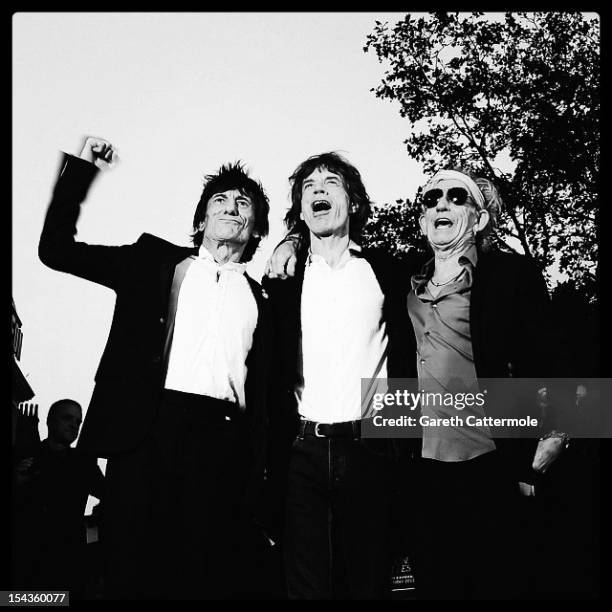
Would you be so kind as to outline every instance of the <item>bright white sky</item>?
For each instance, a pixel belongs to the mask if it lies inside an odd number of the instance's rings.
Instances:
[[[377,99],[369,89],[377,85],[384,71],[374,54],[361,51],[376,21],[397,21],[403,14],[361,13],[213,13],[174,14],[16,13],[13,21],[13,294],[24,332],[21,366],[36,394],[41,420],[41,437],[46,436],[45,416],[50,403],[64,396],[89,405],[95,371],[106,340],[114,305],[114,294],[106,288],[45,268],[37,258],[37,243],[58,167],[60,150],[77,153],[84,134],[109,139],[119,150],[121,164],[98,178],[84,207],[77,239],[102,245],[134,242],[142,232],[149,232],[180,244],[188,244],[190,224],[205,174],[213,172],[224,162],[242,159],[265,186],[271,199],[271,232],[249,269],[259,279],[265,262],[282,233],[281,220],[288,205],[288,176],[305,157],[329,150],[340,150],[360,169],[371,198],[380,203],[413,196],[423,177],[420,167],[408,157],[403,142],[410,125],[399,116],[397,105]]]

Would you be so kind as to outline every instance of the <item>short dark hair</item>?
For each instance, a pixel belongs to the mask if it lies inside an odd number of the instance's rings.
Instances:
[[[66,405],[74,405],[78,406],[82,413],[82,407],[78,401],[66,398],[65,399],[61,399],[54,402],[50,407],[47,414],[47,422],[55,417],[60,408]]]
[[[241,194],[250,198],[255,208],[255,220],[254,229],[259,235],[250,237],[240,261],[247,262],[252,258],[259,245],[261,239],[267,235],[269,230],[268,216],[269,212],[269,201],[261,183],[249,177],[241,161],[222,165],[216,174],[205,175],[203,190],[196,208],[193,220],[193,228],[194,232],[191,236],[194,246],[199,247],[202,243],[204,231],[197,229],[205,218],[208,202],[216,194],[230,190],[237,189]]]
[[[360,242],[363,229],[371,213],[371,201],[364,185],[359,171],[342,156],[334,151],[312,156],[300,164],[290,177],[291,189],[291,198],[292,204],[285,217],[285,222],[289,232],[293,229],[299,220],[301,211],[302,185],[305,179],[316,170],[323,168],[342,177],[351,205],[356,207],[355,211],[350,213],[349,235],[353,241]]]

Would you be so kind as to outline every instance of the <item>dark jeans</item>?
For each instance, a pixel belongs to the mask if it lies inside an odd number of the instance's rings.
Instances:
[[[415,564],[417,596],[421,599],[515,599],[524,587],[522,571],[516,557],[519,516],[517,511],[518,485],[508,477],[496,451],[462,462],[445,462],[422,458],[420,465],[418,504],[417,554]]]
[[[288,594],[291,599],[374,599],[384,597],[389,578],[389,526],[393,475],[388,453],[388,441],[306,436],[293,442],[288,478],[285,553]]]

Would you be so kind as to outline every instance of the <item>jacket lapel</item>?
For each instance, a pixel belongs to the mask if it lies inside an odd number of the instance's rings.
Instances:
[[[258,398],[262,398],[262,388],[265,392],[266,377],[264,373],[267,366],[266,345],[265,339],[268,337],[268,326],[270,323],[268,313],[268,305],[260,287],[249,275],[245,273],[245,277],[249,285],[257,306],[257,320],[253,336],[253,341],[251,350],[247,356],[249,388],[252,384],[253,392],[247,400],[247,410],[254,419],[253,408],[253,399]],[[264,406],[257,406],[255,412],[259,412]]]
[[[166,372],[169,354],[169,350],[172,340],[174,329],[176,312],[179,293],[182,282],[189,267],[195,259],[195,255],[190,255],[188,250],[187,256],[179,261],[178,263],[172,262],[165,263],[160,270],[161,278],[161,286],[162,296],[166,299],[164,341],[163,355],[164,373]]]
[[[473,280],[470,298],[470,331],[473,350],[473,356],[475,365],[481,363],[480,346],[481,348],[481,330],[485,313],[485,289],[488,284],[488,273],[490,266],[490,260],[486,253],[479,252],[477,265],[474,270]],[[483,372],[477,372],[478,376],[483,377]]]

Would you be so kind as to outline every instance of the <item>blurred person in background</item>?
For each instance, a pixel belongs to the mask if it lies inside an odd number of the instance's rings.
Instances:
[[[47,417],[48,437],[39,443],[32,456],[20,459],[15,467],[13,505],[13,588],[39,590],[69,590],[74,598],[82,597],[85,577],[82,573],[86,543],[84,517],[88,496],[93,495],[99,499],[103,498],[104,478],[94,458],[86,456],[71,446],[77,439],[82,420],[81,404],[71,399],[61,399],[51,404]]]

